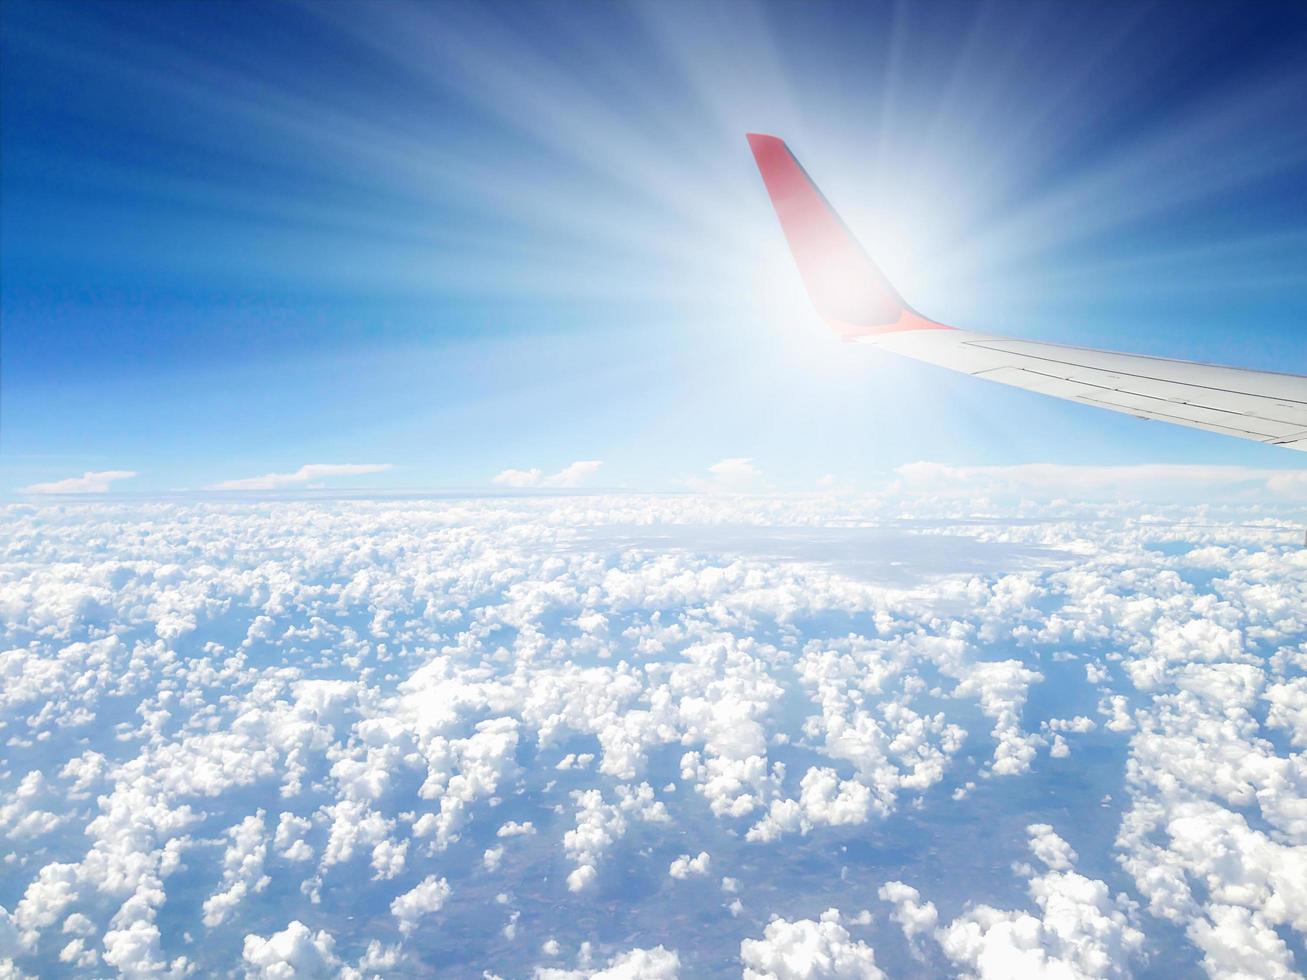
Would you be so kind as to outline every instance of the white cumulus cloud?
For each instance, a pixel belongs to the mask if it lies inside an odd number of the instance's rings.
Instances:
[[[585,966],[575,969],[564,969],[538,966],[533,973],[534,980],[678,980],[680,973],[679,954],[660,945],[649,949],[637,948],[616,955],[603,966]],[[556,955],[558,949],[546,950],[547,955]],[[558,943],[551,941],[556,948]]]
[[[685,879],[696,876],[703,876],[708,873],[711,861],[710,856],[707,852],[700,852],[695,858],[687,854],[679,856],[670,864],[668,874],[675,879]]]
[[[405,934],[411,933],[416,927],[419,919],[439,911],[451,894],[452,889],[445,879],[430,875],[412,889],[396,898],[391,904],[390,909],[393,915],[398,919],[401,932]]]
[[[885,975],[876,965],[873,947],[853,939],[842,924],[839,910],[829,909],[817,920],[803,919],[791,922],[777,917],[765,927],[763,939],[743,939],[740,949],[744,980],[881,980]]]
[[[294,919],[284,930],[275,933],[266,939],[255,934],[247,935],[244,940],[243,958],[248,965],[249,974],[262,980],[291,980],[295,978],[324,977],[334,975],[339,966],[339,960],[334,952],[334,939],[324,930],[313,932],[302,922]]]

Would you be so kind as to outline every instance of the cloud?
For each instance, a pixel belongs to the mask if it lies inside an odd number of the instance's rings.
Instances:
[[[955,466],[931,462],[914,462],[897,467],[889,493],[915,492],[965,496],[1039,494],[1079,499],[1118,500],[1124,497],[1162,501],[1264,498],[1268,495],[1294,501],[1307,500],[1307,472],[1222,465],[1154,464],[1126,465],[1077,465],[1042,463],[1001,466]]]
[[[492,482],[499,485],[515,488],[525,488],[539,486],[543,477],[542,471],[537,468],[526,470],[514,469],[510,468],[503,471],[492,478]]]
[[[112,470],[108,471],[88,471],[79,477],[73,477],[58,481],[32,484],[22,488],[22,492],[30,494],[60,494],[105,493],[110,491],[113,482],[137,477],[137,472],[124,470]]]
[[[1043,675],[1026,667],[1018,660],[1005,660],[971,665],[954,694],[978,697],[983,714],[995,719],[993,734],[997,742],[992,769],[996,775],[1018,775],[1028,771],[1037,746],[1044,743],[1043,737],[1024,733],[1021,728],[1021,713],[1030,685],[1044,681]]]
[[[815,486],[820,493],[832,495],[846,495],[855,492],[855,487],[852,481],[839,477],[833,473],[826,473],[817,479]]]
[[[1307,471],[1286,472],[1280,471],[1267,476],[1267,488],[1277,495],[1294,499],[1302,499],[1307,498]]]
[[[566,853],[578,866],[567,877],[567,885],[570,891],[581,892],[592,886],[597,880],[598,875],[596,865],[616,840],[620,839],[626,832],[627,824],[620,807],[604,803],[600,789],[592,789],[576,793],[576,826],[564,835],[563,845]]]
[[[701,851],[696,857],[692,857],[688,854],[684,854],[675,859],[669,866],[669,875],[675,879],[686,879],[693,876],[703,876],[708,873],[711,861],[709,853]]]
[[[1076,716],[1070,719],[1054,718],[1049,720],[1045,723],[1050,730],[1057,732],[1087,733],[1093,731],[1096,727],[1096,723],[1091,719],[1085,716]]]
[[[703,492],[745,492],[760,489],[762,485],[763,472],[749,457],[733,457],[724,459],[708,467],[706,476],[695,476],[685,480],[685,485],[691,489]]]
[[[558,472],[551,475],[545,475],[538,467],[527,470],[515,469],[506,469],[495,476],[491,481],[498,485],[514,488],[572,488],[582,486],[603,465],[601,460],[582,460],[573,462]]]
[[[854,941],[842,925],[839,910],[829,908],[817,921],[806,919],[795,921],[776,918],[765,927],[763,939],[746,939],[741,942],[740,954],[744,967],[743,980],[881,980],[885,975],[875,964],[874,949],[865,943]]]
[[[205,487],[210,490],[269,490],[304,485],[316,480],[334,477],[362,475],[387,471],[393,469],[393,464],[305,464],[292,473],[270,473],[261,476],[224,481]]]
[[[750,458],[737,457],[724,459],[708,467],[708,471],[715,477],[721,480],[728,481],[740,480],[745,481],[752,481],[761,476],[761,470],[754,465]]]
[[[890,916],[899,924],[910,943],[916,943],[917,937],[932,934],[938,923],[938,912],[933,902],[922,903],[918,890],[902,882],[889,881],[879,889],[878,896],[883,900],[891,903],[896,907]]]
[[[1189,934],[1204,953],[1203,965],[1211,977],[1231,977],[1266,978],[1270,980],[1291,980],[1302,975],[1294,969],[1293,954],[1265,917],[1244,907],[1218,904],[1212,907],[1209,919],[1199,919],[1190,925]]]
[[[278,980],[282,978],[327,976],[335,972],[341,963],[334,952],[334,940],[324,929],[314,933],[300,921],[292,920],[285,929],[265,939],[252,933],[244,938],[243,957],[249,967],[249,975],[267,980]]]
[[[262,891],[272,880],[263,872],[268,846],[263,811],[259,810],[228,830],[227,835],[231,841],[224,855],[222,885],[226,887],[209,898],[203,904],[203,923],[211,928],[222,924],[237,906],[252,893]]]
[[[574,970],[537,966],[533,973],[534,980],[676,980],[680,975],[680,963],[678,953],[660,945],[650,949],[636,948],[614,956],[605,967],[595,967],[588,964]],[[547,955],[557,955],[557,941],[552,940],[545,945],[550,948],[545,950]]]
[[[0,818],[16,900],[0,913],[0,940],[22,972],[64,970],[224,974],[243,966],[285,975],[288,955],[316,965],[376,947],[377,964],[397,958],[442,916],[478,918],[528,949],[554,934],[578,974],[662,967],[674,954],[586,952],[585,913],[628,873],[705,870],[715,877],[676,885],[717,905],[715,875],[738,876],[730,908],[744,929],[760,895],[756,867],[729,864],[743,830],[771,878],[786,878],[788,923],[752,935],[755,974],[871,963],[871,948],[847,936],[865,921],[816,917],[831,880],[802,858],[813,846],[836,852],[845,827],[972,806],[949,792],[1004,774],[1030,790],[994,799],[1029,799],[1049,776],[1029,750],[1062,736],[1084,739],[1119,765],[1110,799],[1092,785],[1062,830],[1095,868],[1119,852],[1083,827],[1091,817],[1113,823],[1133,896],[1177,924],[1158,953],[1226,965],[1291,960],[1277,934],[1304,926],[1304,785],[1291,746],[1307,713],[1303,551],[1266,543],[1270,508],[1154,508],[1066,503],[958,527],[955,501],[913,501],[912,518],[953,537],[1078,552],[1084,559],[1012,569],[939,562],[929,587],[904,590],[851,578],[820,558],[835,525],[897,519],[902,506],[873,498],[681,496],[310,503],[211,501],[14,506],[0,536],[20,557],[0,571],[0,604],[7,644],[0,652],[0,721],[15,760]],[[998,976],[1029,961],[1093,976],[1127,972],[1135,949],[1132,903],[1076,872],[1077,854],[1059,834],[1018,809],[1000,811],[1006,826],[1027,827],[1029,902],[989,908],[978,883],[959,877],[948,921],[910,886],[890,881],[880,893],[923,963]],[[814,561],[788,561],[723,542],[631,546],[621,533],[575,542],[578,524],[626,528],[637,520],[659,527],[748,527],[808,542]],[[396,918],[333,918],[336,952],[316,920],[334,888]],[[645,938],[698,963],[707,940],[667,928]],[[548,862],[560,868],[543,892],[519,891],[519,870]],[[502,974],[530,968],[481,945],[471,951]],[[367,934],[371,923],[399,943],[384,949]],[[27,541],[40,541],[39,560],[21,559]],[[768,968],[777,948],[800,958]],[[583,914],[560,918],[559,899]]]
[[[497,831],[497,836],[501,838],[519,836],[527,836],[535,834],[535,828],[531,821],[521,822],[509,821],[499,827]]]
[[[595,460],[584,460],[573,462],[558,473],[545,479],[541,485],[557,487],[573,487],[581,485],[601,467],[603,461]]]
[[[290,812],[281,812],[274,840],[274,846],[278,855],[289,861],[307,861],[313,858],[313,848],[302,838],[312,827],[311,821],[296,816]]]
[[[756,486],[762,476],[762,471],[748,458],[728,458],[708,467],[708,471],[716,483],[724,488],[743,488]]]
[[[1033,855],[1051,869],[1057,871],[1070,870],[1078,858],[1077,854],[1065,840],[1055,833],[1051,825],[1045,824],[1032,824],[1027,827],[1027,832],[1030,838],[1030,848]]]
[[[1130,976],[1130,961],[1140,953],[1146,937],[1137,927],[1137,904],[1124,895],[1112,896],[1105,882],[1080,875],[1071,869],[1077,854],[1046,823],[1028,826],[1030,852],[1050,867],[1048,873],[1030,878],[1029,893],[1040,912],[1009,911],[982,904],[973,907],[935,934],[943,949],[954,962],[982,980],[996,980],[1017,976],[1056,976],[1076,980]],[[905,892],[895,898],[884,894],[906,911],[906,899],[916,899]],[[895,916],[909,934],[911,918]]]
[[[439,911],[448,899],[452,890],[446,879],[430,875],[411,890],[399,896],[391,903],[390,910],[398,920],[401,933],[407,935],[415,929],[419,919]]]

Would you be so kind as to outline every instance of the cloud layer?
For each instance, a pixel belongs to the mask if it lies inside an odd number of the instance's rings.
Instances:
[[[10,507],[3,527],[0,818],[10,898],[0,906],[0,945],[16,970],[91,976],[461,971],[544,976],[696,976],[714,962],[756,977],[932,974],[1126,976],[1145,960],[1179,973],[1292,975],[1306,923],[1307,564],[1274,510],[1031,504],[978,521],[943,497],[602,496],[431,501],[84,503]],[[882,564],[849,564],[848,548],[885,552]],[[919,567],[908,581],[894,570],[909,556]]]

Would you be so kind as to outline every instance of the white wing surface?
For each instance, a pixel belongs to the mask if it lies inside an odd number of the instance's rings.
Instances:
[[[899,295],[859,245],[782,140],[771,136],[749,134],[748,140],[811,299],[822,317],[846,338],[982,378],[1147,419],[1155,419],[1307,452],[1307,377],[1028,341],[955,329],[920,316]]]

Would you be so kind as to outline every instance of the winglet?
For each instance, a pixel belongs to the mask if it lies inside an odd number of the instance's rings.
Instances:
[[[848,338],[894,331],[929,329],[951,329],[919,315],[906,303],[859,244],[784,142],[776,136],[748,133],[748,142],[814,307],[833,329]]]

